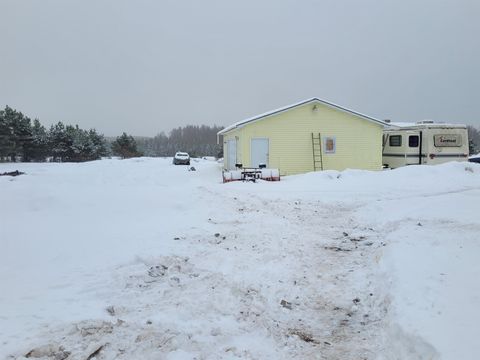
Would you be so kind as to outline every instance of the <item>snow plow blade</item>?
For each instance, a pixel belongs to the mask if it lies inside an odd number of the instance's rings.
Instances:
[[[233,170],[228,171],[226,170],[222,171],[223,183],[234,181],[250,181],[254,182],[259,179],[269,181],[280,181],[280,176],[279,169],[259,168],[243,168],[245,169]]]

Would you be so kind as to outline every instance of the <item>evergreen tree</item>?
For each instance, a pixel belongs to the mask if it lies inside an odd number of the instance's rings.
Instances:
[[[112,144],[112,151],[114,155],[119,156],[123,158],[129,158],[133,157],[142,156],[142,155],[137,149],[137,145],[135,139],[131,136],[128,135],[124,132],[121,136],[117,137],[115,141]]]
[[[5,148],[3,149],[6,153],[2,156],[8,156],[11,161],[16,161],[18,157],[22,160],[27,161],[27,149],[32,140],[31,124],[31,120],[20,112],[13,109],[8,106],[2,112],[2,121],[0,127],[1,134],[2,139],[0,140]]]
[[[88,132],[88,136],[92,144],[92,160],[96,160],[108,154],[107,148],[106,141],[105,137],[102,135],[97,133],[95,129],[90,129]]]
[[[47,132],[44,126],[40,123],[38,119],[35,119],[32,126],[31,130],[32,134],[32,141],[29,145],[27,151],[29,159],[36,161],[45,161],[48,154],[49,149],[48,136]]]
[[[67,156],[67,161],[78,162],[87,161],[92,159],[93,149],[93,145],[88,136],[88,132],[79,128],[78,125],[75,127],[67,127],[67,133],[70,138],[71,136],[71,144]]]
[[[89,151],[88,137],[85,136],[84,131],[77,126],[67,125],[65,128],[65,137],[66,151],[64,161],[75,162],[87,161],[84,158],[85,154]]]
[[[65,126],[61,121],[56,124],[51,126],[50,130],[48,134],[48,141],[50,152],[51,157],[52,156],[54,161],[62,161],[66,160],[68,149],[70,144],[67,138],[66,130]]]
[[[96,160],[107,154],[105,138],[101,135],[97,134],[96,130],[92,129],[88,131],[81,129],[76,125],[75,127],[71,126],[66,126],[65,131],[65,137],[68,149],[65,156],[65,161],[79,162],[86,161]]]
[[[11,151],[13,145],[12,142],[12,130],[10,126],[4,116],[5,112],[4,110],[0,110],[0,160],[4,160],[8,156]]]

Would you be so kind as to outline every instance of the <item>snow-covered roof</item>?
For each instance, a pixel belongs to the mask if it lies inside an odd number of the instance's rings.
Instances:
[[[466,125],[462,124],[454,124],[450,123],[436,122],[429,120],[430,121],[408,122],[390,122],[387,124],[389,130],[393,130],[397,128],[404,129],[413,129],[436,128],[466,128]]]
[[[388,125],[391,126],[403,128],[404,127],[409,127],[416,126],[417,124],[413,122],[389,122]]]
[[[305,100],[283,107],[261,114],[242,120],[233,124],[218,132],[218,135],[221,135],[230,131],[234,129],[245,125],[245,124],[260,120],[267,117],[278,114],[299,106],[314,102],[318,102],[324,105],[358,116],[366,120],[374,122],[384,126],[390,125],[385,122],[349,109],[340,106],[333,103],[322,100],[318,98],[311,98],[306,100]]]

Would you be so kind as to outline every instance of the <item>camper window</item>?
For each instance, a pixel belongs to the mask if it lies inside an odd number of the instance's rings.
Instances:
[[[409,137],[409,147],[418,147],[419,145],[419,136],[417,135],[412,135],[410,136]]]
[[[389,138],[389,145],[392,147],[398,147],[402,145],[402,135],[391,135]]]

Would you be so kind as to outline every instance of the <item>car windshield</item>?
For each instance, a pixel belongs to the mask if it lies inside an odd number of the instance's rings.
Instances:
[[[177,156],[181,156],[185,157],[190,156],[186,153],[180,153],[180,152],[175,155]]]

